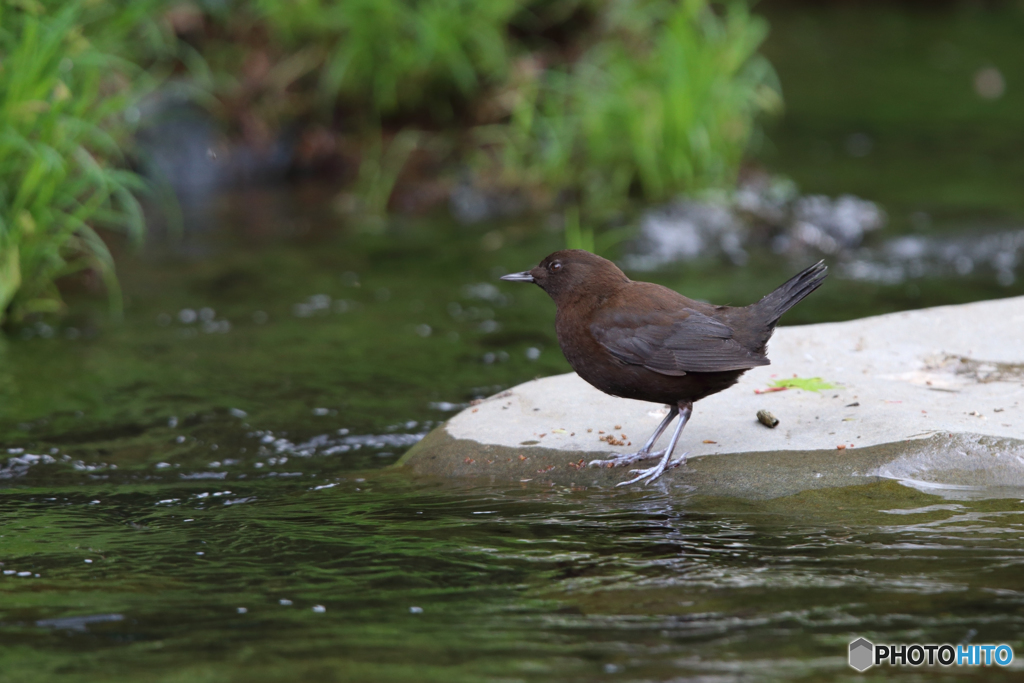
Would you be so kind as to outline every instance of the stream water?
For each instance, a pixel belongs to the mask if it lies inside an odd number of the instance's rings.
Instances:
[[[526,268],[561,245],[561,235],[527,219],[461,227],[446,219],[398,219],[385,223],[337,216],[328,187],[300,186],[226,193],[197,210],[213,228],[118,259],[128,302],[120,324],[90,309],[91,297],[74,297],[74,314],[57,325],[33,324],[0,343],[0,681],[475,681],[580,680],[822,681],[862,679],[846,663],[847,643],[861,635],[876,643],[1006,643],[1024,653],[1024,501],[1016,499],[956,501],[887,483],[760,502],[692,496],[680,500],[659,489],[575,490],[416,479],[387,468],[417,439],[471,400],[534,377],[568,370],[554,339],[552,305],[538,289],[500,283],[497,275]],[[832,182],[882,202],[892,218],[891,234],[940,240],[957,231],[1020,228],[1020,207],[991,188],[984,211],[962,199],[972,187],[923,206],[920,193],[893,190],[892,177],[870,171],[894,151],[881,124],[873,138],[879,157],[822,153],[864,128],[854,115],[818,113],[801,85],[788,95],[797,121],[813,119],[816,126],[777,129],[776,161],[810,190],[830,192]],[[836,278],[786,316],[789,324],[843,319],[922,306],[1024,294],[1024,276],[1010,282],[980,271],[893,281]],[[741,305],[758,299],[802,264],[754,252],[745,268],[701,260],[643,275],[697,298]],[[855,29],[841,15],[773,16],[780,36],[844,36]],[[1019,680],[1020,664],[1008,667],[900,670],[916,682],[972,675],[983,680]],[[828,42],[769,45],[784,81],[811,68],[800,52]],[[927,27],[942,40],[973,44],[954,18]],[[900,162],[933,174],[934,158],[905,150]],[[1022,156],[993,161],[1008,185]],[[901,51],[900,15],[879,25]],[[935,219],[923,227],[909,218],[924,211]],[[853,48],[836,38],[834,53]]]

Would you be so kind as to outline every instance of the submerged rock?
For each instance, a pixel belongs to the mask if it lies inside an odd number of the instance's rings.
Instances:
[[[952,498],[1000,495],[1008,488],[1024,488],[1024,297],[892,314],[841,323],[779,328],[769,346],[772,365],[747,372],[735,387],[698,402],[676,452],[689,452],[687,464],[664,475],[664,485],[684,491],[769,499],[807,489],[853,485],[888,478]],[[637,450],[666,413],[662,406],[606,396],[571,373],[527,382],[467,408],[427,436],[404,456],[398,464],[420,474],[478,477],[537,485],[610,486],[627,478],[626,470],[588,468],[589,460]],[[769,410],[780,422],[770,431],[758,422],[757,412]]]

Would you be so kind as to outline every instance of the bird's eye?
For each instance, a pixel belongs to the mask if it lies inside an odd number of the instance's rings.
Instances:
[[[557,271],[561,270],[562,266],[561,262],[555,261],[550,266],[550,270],[553,272],[557,272]]]

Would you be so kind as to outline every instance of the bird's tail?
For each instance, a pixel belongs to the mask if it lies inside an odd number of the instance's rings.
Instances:
[[[775,326],[783,314],[802,300],[822,284],[827,274],[827,267],[822,260],[795,276],[766,296],[755,305],[761,315],[761,319],[767,324],[769,330]]]

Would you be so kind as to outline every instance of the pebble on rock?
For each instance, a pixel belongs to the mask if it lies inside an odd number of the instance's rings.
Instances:
[[[756,415],[759,422],[769,428],[774,428],[779,424],[779,420],[772,413],[764,409],[760,409]]]

